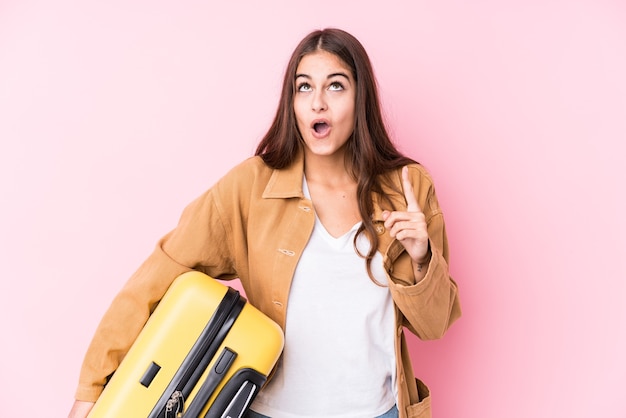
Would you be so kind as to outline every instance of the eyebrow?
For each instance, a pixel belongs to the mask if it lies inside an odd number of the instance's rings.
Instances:
[[[325,78],[330,79],[334,77],[339,76],[346,78],[349,82],[350,79],[349,76],[345,73],[341,72],[339,72],[330,74]],[[306,74],[302,73],[300,74],[296,74],[295,80],[301,77],[303,77],[307,79],[311,79],[312,77]]]

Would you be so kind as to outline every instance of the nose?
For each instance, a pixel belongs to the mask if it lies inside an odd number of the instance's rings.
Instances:
[[[312,101],[312,110],[316,112],[319,112],[327,109],[327,104],[324,96],[323,91],[317,91],[313,94]]]

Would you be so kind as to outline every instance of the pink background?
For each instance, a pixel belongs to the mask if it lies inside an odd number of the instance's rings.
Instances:
[[[298,40],[313,28],[342,26],[362,40],[374,63],[389,124],[399,146],[432,171],[446,216],[452,252],[451,271],[460,285],[464,316],[442,341],[430,342],[411,341],[417,373],[432,387],[435,418],[624,417],[626,381],[626,235],[624,182],[626,175],[626,6],[620,0],[398,1],[237,2],[167,1],[1,0],[0,5],[0,187],[1,326],[0,385],[3,417],[65,416],[71,404],[81,359],[97,323],[116,291],[151,250],[156,240],[174,226],[183,207],[235,164],[251,154],[274,113],[284,65]]]

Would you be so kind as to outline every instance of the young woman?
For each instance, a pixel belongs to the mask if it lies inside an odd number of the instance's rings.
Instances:
[[[257,148],[256,156],[241,163],[185,209],[176,228],[160,240],[154,252],[124,286],[104,316],[85,357],[71,418],[85,417],[154,308],[175,277],[194,268],[218,279],[239,278],[250,302],[285,329],[285,349],[273,376],[251,406],[250,417],[430,417],[428,389],[415,379],[403,334],[404,326],[423,339],[440,338],[460,313],[456,283],[449,277],[447,241],[443,218],[431,179],[424,168],[395,150],[382,119],[373,71],[365,49],[352,35],[334,28],[309,33],[296,48],[286,70],[279,107],[271,127]]]

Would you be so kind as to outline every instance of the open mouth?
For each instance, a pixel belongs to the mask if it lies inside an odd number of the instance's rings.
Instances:
[[[321,121],[313,123],[313,129],[318,135],[322,135],[326,134],[330,130],[330,126],[327,122],[323,121]]]

